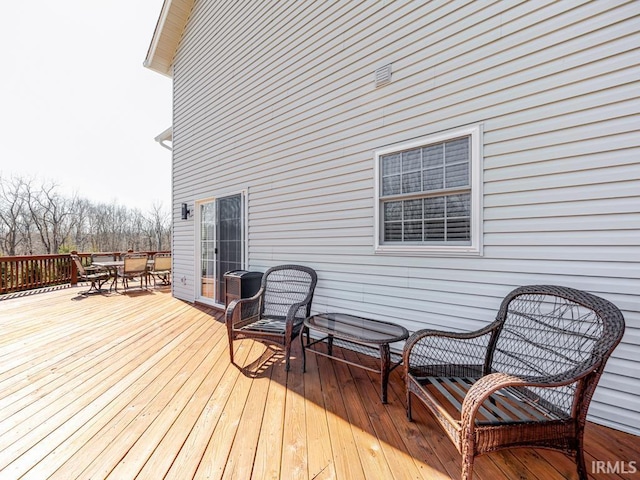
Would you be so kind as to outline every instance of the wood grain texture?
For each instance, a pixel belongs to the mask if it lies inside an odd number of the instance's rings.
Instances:
[[[404,382],[397,368],[391,373],[388,405],[380,404],[378,376],[321,357],[309,356],[306,373],[302,374],[299,343],[295,342],[290,372],[285,372],[283,351],[249,340],[237,342],[236,366],[229,363],[226,330],[214,311],[179,301],[161,289],[139,294],[78,297],[81,287],[22,296],[0,302],[0,479],[70,479],[95,478],[131,479],[252,478],[256,479],[459,478],[460,458],[454,447],[424,409],[416,402],[413,424],[405,419]],[[522,449],[479,457],[476,466],[477,478],[494,480],[517,473],[524,478],[564,479],[575,475],[573,462],[563,455],[540,450]],[[589,423],[586,432],[587,467],[594,461],[629,461],[638,457],[637,437]],[[355,359],[356,352],[336,350],[342,357]],[[376,361],[363,357],[360,362]]]

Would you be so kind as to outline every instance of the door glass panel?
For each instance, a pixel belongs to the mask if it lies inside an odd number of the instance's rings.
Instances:
[[[219,280],[217,287],[217,299],[223,302],[224,296],[223,274],[229,271],[242,269],[242,196],[240,194],[223,198],[217,200],[218,226],[217,230],[218,260],[217,276]]]
[[[201,274],[201,289],[200,296],[215,300],[216,281],[215,268],[215,202],[200,205],[200,229]]]

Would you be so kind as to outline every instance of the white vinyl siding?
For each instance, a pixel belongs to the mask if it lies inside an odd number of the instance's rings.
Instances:
[[[640,2],[535,1],[381,2],[272,1],[243,5],[236,2],[196,2],[174,62],[174,293],[185,300],[194,300],[194,220],[179,220],[179,204],[247,189],[249,270],[262,270],[280,263],[299,263],[315,268],[320,276],[313,307],[316,312],[339,311],[399,322],[409,329],[440,328],[462,331],[481,327],[493,319],[502,297],[516,286],[527,284],[558,284],[584,289],[611,300],[622,309],[628,326],[624,339],[608,364],[590,411],[590,420],[639,434],[640,282],[640,105],[637,86],[640,79]],[[477,123],[482,125],[482,256],[375,254],[375,151]],[[393,74],[389,84],[376,88],[374,71],[391,63]]]

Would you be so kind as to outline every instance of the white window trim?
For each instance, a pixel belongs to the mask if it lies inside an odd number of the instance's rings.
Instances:
[[[374,162],[374,253],[379,254],[402,255],[420,255],[443,256],[455,255],[466,256],[482,256],[482,202],[483,196],[482,165],[483,161],[482,152],[482,123],[471,126],[463,127],[420,138],[406,143],[391,146],[375,151]],[[381,178],[380,157],[387,154],[420,147],[467,135],[471,136],[471,176],[470,180],[471,190],[471,223],[470,227],[471,239],[470,245],[421,245],[381,244],[380,239],[381,233],[380,188]]]

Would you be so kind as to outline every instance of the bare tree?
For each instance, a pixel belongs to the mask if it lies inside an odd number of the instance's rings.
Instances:
[[[83,252],[91,249],[90,236],[91,238],[90,224],[92,204],[88,200],[80,198],[76,199],[71,219],[71,249]]]
[[[154,204],[152,210],[145,215],[139,209],[129,209],[117,204],[96,204],[76,196],[66,197],[57,192],[56,185],[50,182],[42,183],[20,177],[0,178],[0,255],[14,255],[56,253],[66,250],[115,252],[129,250],[166,250],[170,248],[170,218],[168,212],[163,211],[161,204]]]
[[[134,209],[129,211],[126,235],[127,241],[127,247],[135,251],[147,249],[147,242],[145,242],[145,227],[148,222],[139,209]]]
[[[24,222],[25,206],[26,202],[25,193],[25,186],[30,183],[21,177],[13,176],[7,179],[0,177],[0,231],[1,235],[0,242],[0,246],[2,253],[10,256],[16,255],[19,244],[24,240],[21,235],[21,227]]]
[[[22,255],[26,254],[31,255],[43,253],[41,246],[36,240],[37,234],[35,229],[29,219],[30,217],[27,208],[22,218],[23,221],[20,224],[20,234],[21,238],[20,247],[18,254]]]
[[[91,223],[92,249],[99,252],[104,251],[116,251],[116,246],[111,244],[111,239],[109,235],[113,224],[110,206],[102,203],[93,206],[92,210]]]
[[[56,185],[52,183],[42,184],[38,190],[28,187],[27,192],[28,205],[31,216],[31,220],[39,234],[45,253],[58,253],[60,248],[68,237],[72,227],[72,214],[76,198],[69,199],[61,196],[55,191]]]
[[[171,219],[169,213],[162,209],[162,204],[154,202],[151,212],[149,213],[150,235],[152,243],[150,246],[150,250],[154,249],[159,251],[170,248],[170,231]]]

